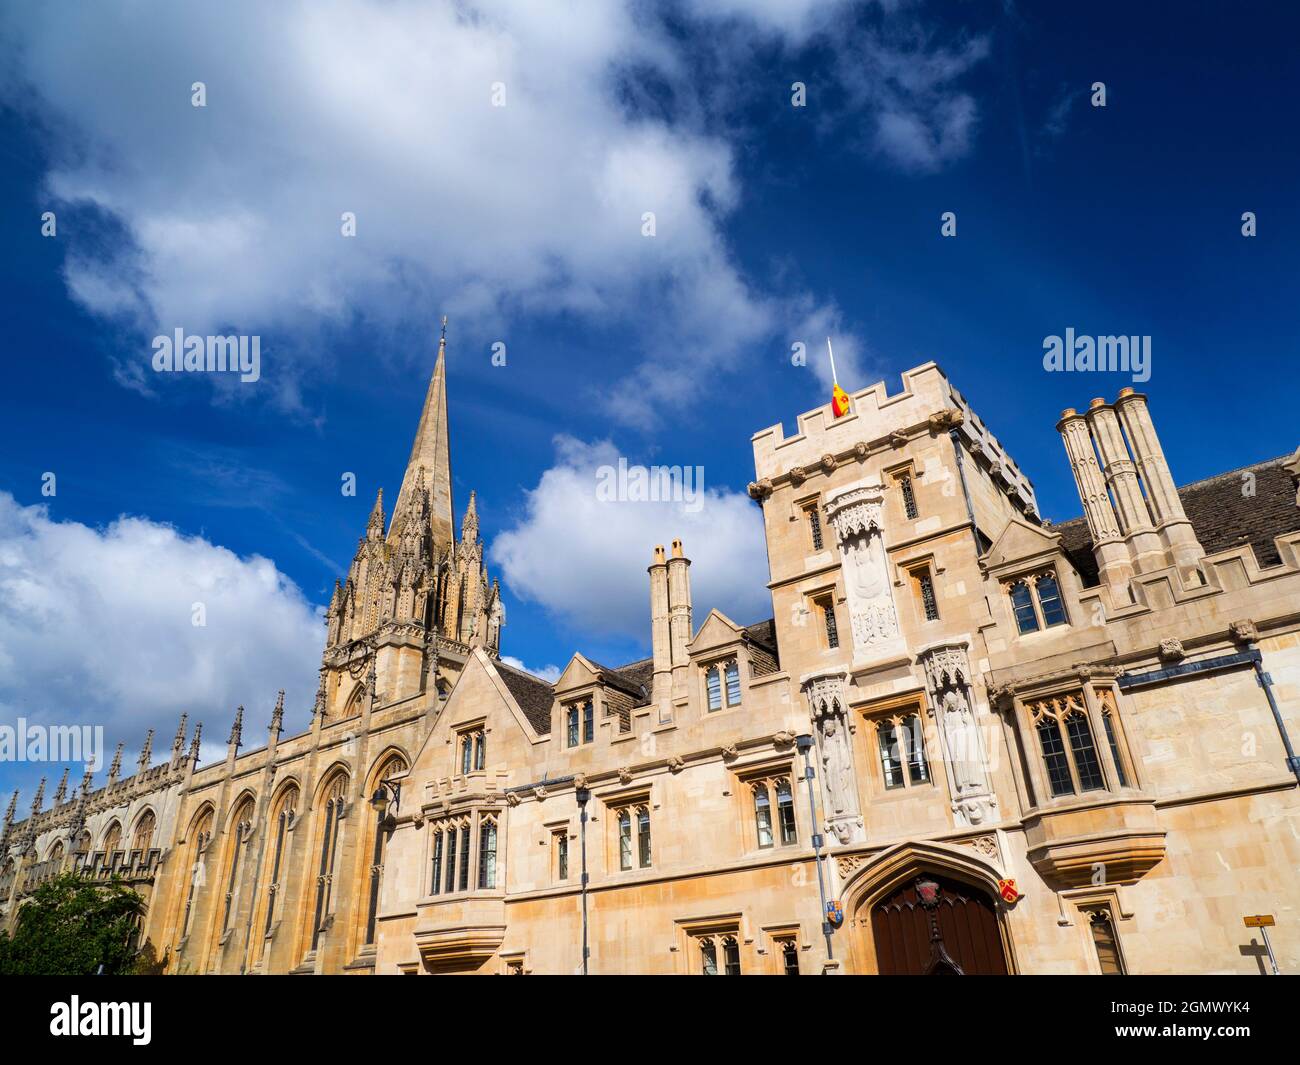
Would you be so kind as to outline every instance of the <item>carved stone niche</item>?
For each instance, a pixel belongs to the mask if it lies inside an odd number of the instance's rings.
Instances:
[[[930,712],[934,719],[942,750],[940,751],[952,798],[951,807],[959,826],[975,826],[996,822],[999,816],[997,800],[989,781],[987,753],[976,717],[972,690],[969,681],[970,670],[966,640],[933,645],[919,653],[918,660],[925,673],[930,700]]]
[[[838,491],[828,496],[825,503],[826,517],[838,537],[842,561],[841,565],[850,617],[855,662],[889,657],[902,651],[903,643],[894,601],[883,537],[884,486],[873,482],[864,482]]]
[[[847,707],[848,674],[844,670],[832,669],[807,675],[802,678],[802,688],[808,700],[815,731],[822,789],[822,805],[827,831],[841,845],[864,842],[865,829],[858,798]]]

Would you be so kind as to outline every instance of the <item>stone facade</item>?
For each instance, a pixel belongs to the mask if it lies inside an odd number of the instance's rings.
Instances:
[[[1268,962],[1245,914],[1274,913],[1272,944],[1283,972],[1300,966],[1295,870],[1300,864],[1300,765],[1287,745],[1300,728],[1300,466],[1280,459],[1176,490],[1145,399],[1131,390],[1058,423],[1085,517],[1056,527],[1040,519],[1031,483],[934,363],[904,373],[901,392],[864,388],[838,420],[826,406],[802,415],[792,438],[776,426],[754,435],[754,497],[765,522],[774,620],[742,626],[714,609],[696,620],[684,545],[653,549],[648,573],[651,658],[612,668],[576,653],[553,685],[501,662],[499,588],[487,582],[472,506],[453,542],[442,351],[388,530],[380,504],[331,606],[321,685],[310,731],[281,741],[278,705],[265,749],[241,754],[241,717],[223,764],[198,769],[179,729],[170,762],[93,789],[19,822],[6,816],[0,894],[9,920],[31,886],[61,867],[127,871],[150,899],[143,933],[178,972],[574,973],[582,969],[584,895],[592,973],[876,973],[904,965],[883,941],[911,884],[923,908],[927,876],[980,903],[1000,966],[1016,973],[1261,972]],[[822,891],[844,914],[827,944]],[[150,846],[105,843],[132,840],[148,810]]]

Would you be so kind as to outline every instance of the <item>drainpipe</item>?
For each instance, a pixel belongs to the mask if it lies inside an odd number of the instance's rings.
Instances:
[[[965,475],[962,454],[962,447],[958,431],[954,429],[949,431],[949,437],[954,449],[956,466],[968,516],[972,537],[975,543],[977,556],[983,553],[983,548],[979,540],[979,534],[968,484]]]
[[[821,854],[822,835],[817,831],[818,819],[813,783],[814,773],[810,758],[810,753],[814,742],[812,736],[807,734],[796,737],[797,749],[803,753],[805,761],[805,774],[813,832],[812,836],[821,905],[822,929],[826,941],[827,961],[833,960],[832,930],[828,917]]]
[[[1262,664],[1262,654],[1254,642],[1247,645],[1253,659],[1253,665],[1257,682],[1264,691],[1286,752],[1288,766],[1296,777],[1297,783],[1300,783],[1300,761],[1295,752],[1273,690],[1273,681],[1270,673],[1264,670]]]

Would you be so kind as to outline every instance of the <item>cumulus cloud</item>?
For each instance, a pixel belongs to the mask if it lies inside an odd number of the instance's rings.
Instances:
[[[730,368],[786,326],[809,296],[757,290],[729,249],[724,226],[741,199],[734,162],[736,131],[710,119],[699,72],[684,55],[681,28],[640,3],[558,4],[340,0],[332,4],[235,2],[218,5],[79,5],[74,31],[58,6],[6,8],[0,33],[11,45],[0,78],[7,99],[25,101],[50,133],[49,205],[113,220],[112,238],[89,241],[67,226],[66,284],[85,307],[128,326],[140,351],[124,353],[115,375],[127,387],[149,390],[147,337],[169,331],[270,333],[279,343],[264,358],[263,386],[284,408],[302,412],[301,382],[322,358],[319,330],[362,317],[388,324],[435,305],[468,322],[502,328],[530,311],[574,312],[606,326],[634,324],[641,348],[611,402],[615,415],[643,427],[699,390],[689,386]],[[970,99],[951,95],[949,83],[978,58],[976,47],[948,52],[876,42],[862,63],[848,57],[842,71],[858,108],[880,109],[879,147],[903,165],[930,170],[965,149],[974,120]],[[696,40],[718,28],[800,48],[846,8],[836,0],[744,3],[704,0],[680,9]],[[665,84],[676,107],[638,107],[632,84]],[[190,106],[194,82],[206,86],[206,107]],[[341,236],[342,213],[356,216],[356,237]],[[655,236],[642,235],[645,213],[655,213]],[[660,324],[646,327],[648,299]]]
[[[103,529],[53,520],[45,507],[19,505],[11,495],[0,492],[0,720],[69,725],[102,725],[109,752],[121,740],[137,752],[148,727],[157,729],[154,752],[167,753],[180,713],[204,722],[207,741],[223,744],[237,705],[246,705],[245,743],[260,746],[278,688],[286,689],[286,726],[293,731],[305,727],[314,696],[323,637],[322,614],[270,560],[256,556],[242,558],[205,540],[139,517],[121,517]],[[195,604],[202,604],[206,624],[194,626]]]
[[[560,666],[551,664],[541,667],[530,667],[524,664],[522,660],[514,656],[502,655],[500,660],[508,665],[541,678],[552,683],[558,679],[562,671]]]
[[[514,595],[539,603],[554,615],[586,631],[647,641],[650,627],[648,567],[654,546],[680,538],[692,562],[691,579],[695,618],[698,623],[713,606],[742,624],[770,615],[766,555],[761,513],[746,495],[706,485],[697,507],[687,499],[656,502],[610,499],[600,491],[602,466],[617,469],[621,456],[633,467],[638,460],[622,455],[610,441],[585,442],[569,437],[558,437],[555,462],[527,494],[520,521],[494,538],[490,554]]]

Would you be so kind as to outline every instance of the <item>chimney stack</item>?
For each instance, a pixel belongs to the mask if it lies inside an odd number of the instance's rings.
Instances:
[[[653,562],[647,569],[650,576],[650,604],[651,608],[653,677],[652,700],[658,708],[660,724],[672,719],[671,695],[672,665],[669,607],[668,569],[663,546],[658,544],[654,549]]]
[[[688,697],[688,671],[689,660],[687,645],[693,637],[691,597],[689,575],[690,560],[685,557],[681,540],[675,538],[672,543],[672,555],[667,564],[668,594],[673,696],[675,700]]]
[[[1127,547],[1123,542],[1119,526],[1096,457],[1086,418],[1072,408],[1064,410],[1056,427],[1062,437],[1084,511],[1102,582],[1113,589],[1122,590],[1125,599],[1129,595],[1127,587],[1134,570]]]
[[[1102,471],[1118,512],[1120,528],[1137,571],[1141,573],[1163,568],[1167,565],[1165,549],[1152,524],[1150,513],[1139,482],[1134,462],[1130,460],[1127,446],[1114,408],[1097,397],[1090,405],[1086,418],[1101,459]]]

